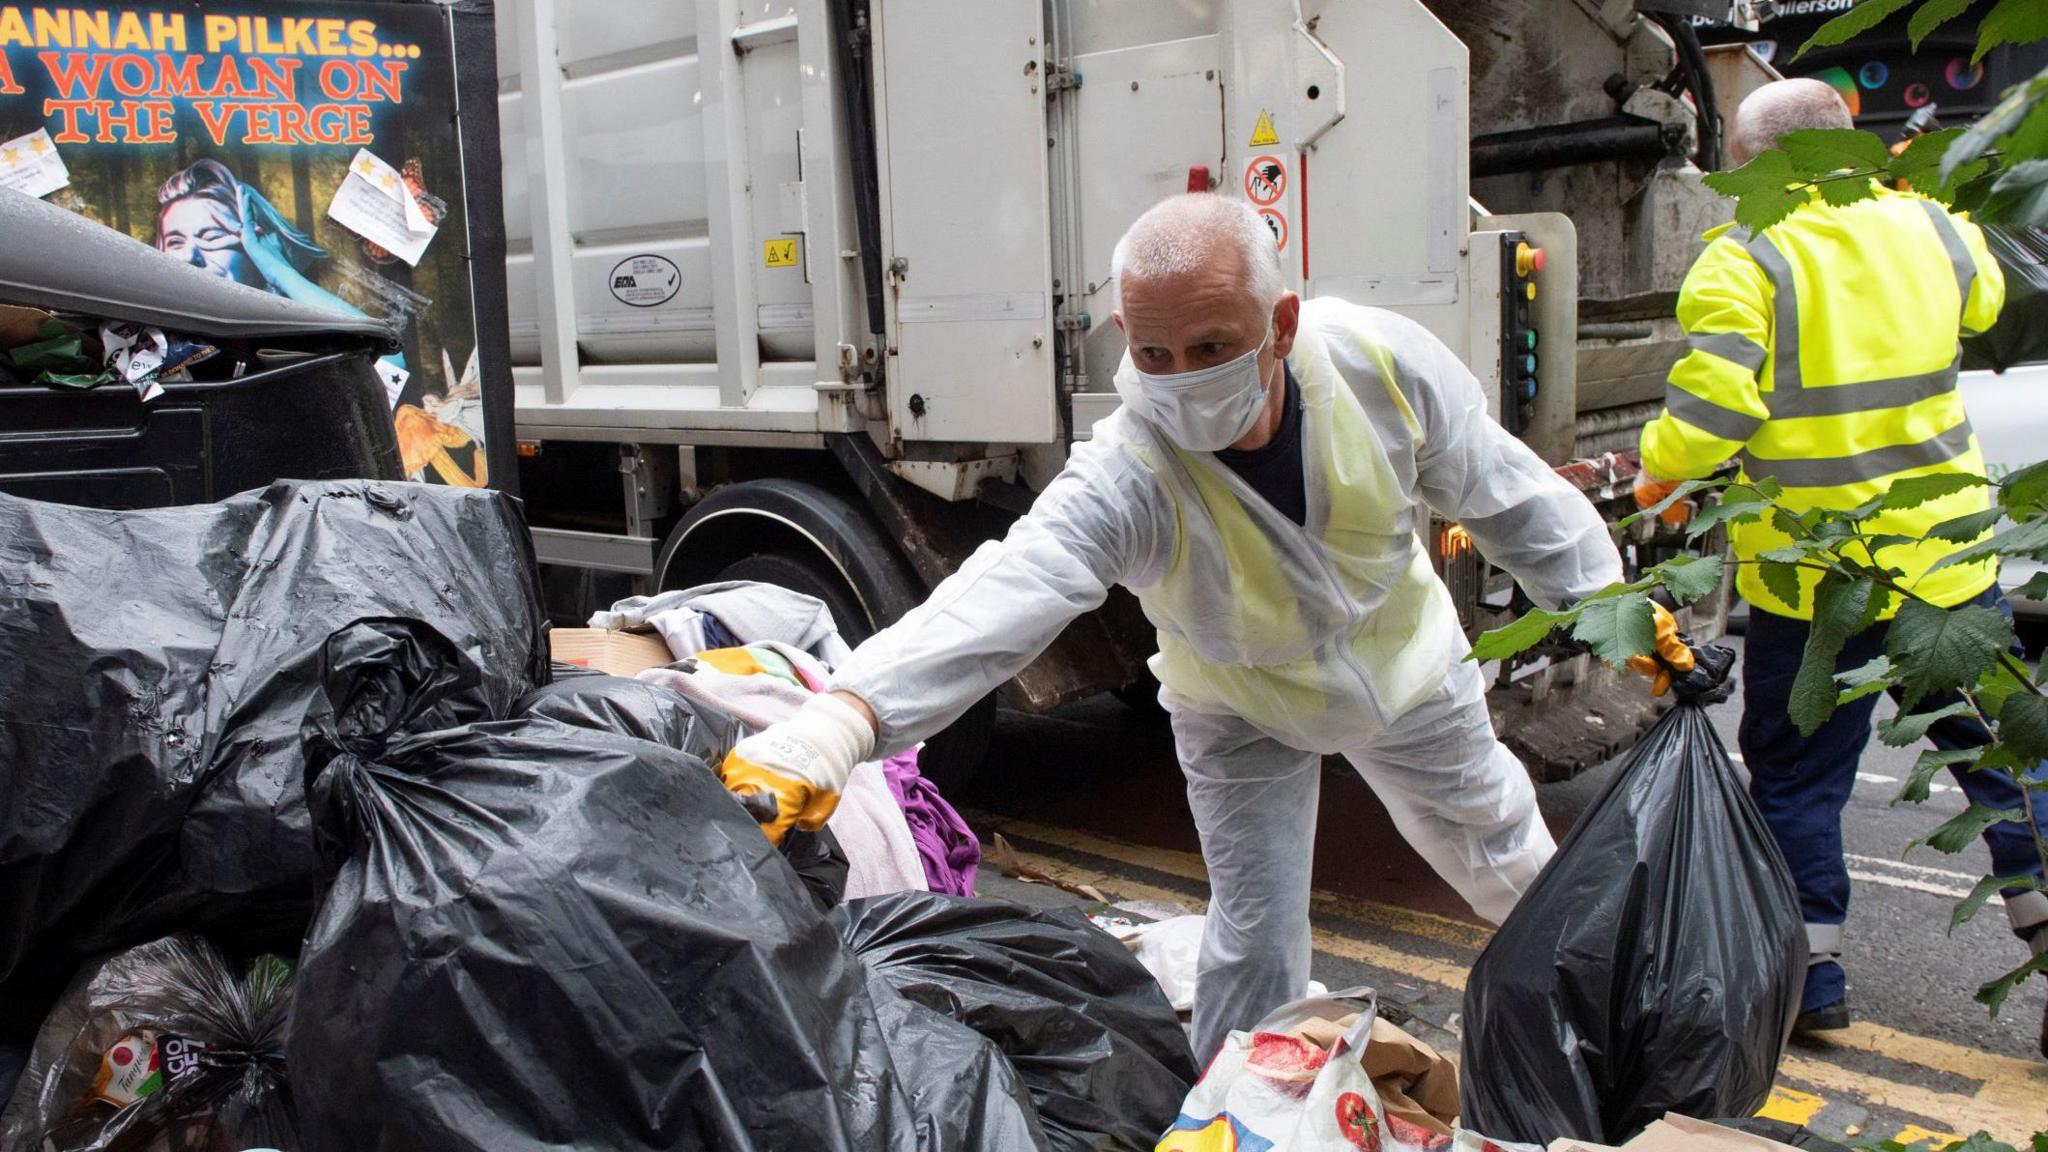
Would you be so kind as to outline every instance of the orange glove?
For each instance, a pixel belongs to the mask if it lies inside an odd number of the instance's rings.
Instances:
[[[877,733],[868,720],[848,704],[829,693],[811,697],[793,717],[738,742],[717,770],[722,782],[753,812],[771,843],[779,844],[792,827],[814,832],[824,826],[836,808],[845,783],[853,768],[872,753]],[[773,800],[772,806],[754,798]]]
[[[1651,605],[1655,618],[1655,634],[1654,653],[1632,656],[1627,663],[1630,669],[1650,678],[1652,697],[1662,698],[1670,691],[1674,672],[1681,675],[1693,671],[1696,660],[1691,649],[1679,635],[1677,621],[1671,612],[1653,601]]]
[[[1656,505],[1672,494],[1680,485],[1682,481],[1665,481],[1645,471],[1638,473],[1634,493],[1639,508],[1647,509]],[[1667,507],[1659,516],[1660,521],[1670,527],[1680,527],[1689,521],[1693,512],[1692,501],[1681,500]]]

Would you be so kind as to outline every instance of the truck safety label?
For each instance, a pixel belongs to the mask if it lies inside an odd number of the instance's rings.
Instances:
[[[1283,196],[1286,188],[1287,174],[1284,163],[1274,155],[1258,155],[1248,162],[1244,175],[1244,191],[1247,198],[1256,206],[1264,207],[1276,204]]]
[[[763,262],[765,267],[796,267],[799,262],[799,239],[794,237],[764,240],[763,251]]]
[[[1288,243],[1288,224],[1286,218],[1274,208],[1259,208],[1258,214],[1274,235],[1276,250],[1285,251]]]
[[[1270,110],[1261,109],[1248,143],[1249,147],[1269,147],[1278,145],[1280,140],[1274,127]]]
[[[644,254],[630,257],[616,265],[610,276],[610,289],[613,296],[621,302],[634,307],[654,307],[665,303],[675,297],[680,287],[680,273],[676,264],[661,255]]]

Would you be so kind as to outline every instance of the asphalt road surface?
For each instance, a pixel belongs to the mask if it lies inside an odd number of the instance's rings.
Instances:
[[[1794,1041],[1764,1113],[1836,1138],[1940,1142],[1981,1129],[2015,1143],[2048,1126],[2048,1066],[2035,1051],[2048,981],[2034,979],[2015,993],[1996,1020],[1971,998],[1976,988],[2026,958],[1995,901],[1977,920],[1945,935],[1951,907],[1990,866],[1981,842],[1954,858],[1925,849],[1903,856],[1909,842],[1966,806],[1947,777],[1924,806],[1890,804],[1918,749],[1890,749],[1873,740],[1843,823],[1855,887],[1845,952],[1855,1026],[1824,1041]],[[1199,912],[1207,894],[1206,880],[1164,718],[1136,713],[1106,696],[1040,718],[1003,713],[984,775],[959,801],[986,842],[1000,832],[1028,865],[1072,885],[1092,885],[1112,901],[1144,900],[1177,903]],[[1371,983],[1423,1038],[1455,1052],[1465,974],[1491,933],[1405,845],[1368,789],[1339,759],[1326,762],[1315,858],[1315,978],[1332,988]],[[1613,775],[1611,763],[1570,782],[1539,788],[1541,809],[1559,839]],[[1021,884],[986,866],[983,892],[1047,905],[1081,899],[1049,886]],[[1740,697],[1713,709],[1715,722],[1732,754]]]

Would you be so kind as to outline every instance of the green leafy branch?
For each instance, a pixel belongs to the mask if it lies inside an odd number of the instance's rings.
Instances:
[[[1874,196],[1876,185],[1903,182],[1959,210],[1970,211],[1980,219],[2013,226],[2048,226],[2048,69],[2007,90],[1997,106],[1968,129],[1952,129],[1917,137],[1896,157],[1877,135],[1851,130],[1816,130],[1792,133],[1738,169],[1706,175],[1707,186],[1737,200],[1736,222],[1756,232],[1774,225],[1816,195],[1831,205],[1844,206]],[[1911,8],[1908,31],[1915,50],[1931,33],[1977,9],[1984,0],[1865,0],[1821,27],[1793,59],[1817,47],[1839,45]],[[1997,0],[1982,12],[1972,64],[2000,45],[2022,45],[2048,39],[2048,5],[2036,0]]]
[[[1688,480],[1660,503],[1620,522],[1620,529],[1684,500],[1709,500],[1687,523],[1693,541],[1720,525],[1769,522],[1788,542],[1737,564],[1753,566],[1766,589],[1795,608],[1811,611],[1812,624],[1790,696],[1789,715],[1809,737],[1843,704],[1885,691],[1900,698],[1901,714],[1877,726],[1880,740],[1899,748],[1917,743],[1946,720],[1975,720],[1992,735],[1980,749],[1923,752],[1893,803],[1925,801],[1935,773],[1948,769],[1999,773],[2026,792],[2048,791],[2048,782],[2027,779],[2026,770],[2048,757],[2048,698],[2034,672],[2014,654],[2014,628],[2003,613],[1981,605],[1940,606],[1923,599],[1901,569],[1884,561],[1891,550],[1937,539],[1960,546],[1934,568],[2019,556],[2048,562],[2048,461],[2012,473],[1999,482],[1965,473],[1906,478],[1854,509],[1798,508],[1787,505],[1777,481]],[[1681,554],[1560,612],[1533,610],[1476,640],[1471,659],[1505,660],[1530,651],[1562,630],[1617,667],[1654,648],[1654,616],[1648,595],[1660,586],[1682,605],[1716,590],[1727,561]],[[2022,808],[1998,809],[1974,805],[1907,846],[1958,854],[1993,825],[2012,823],[2027,827],[2046,865],[2048,844]],[[1881,532],[1886,517],[1975,490],[1986,490],[1986,505],[1937,523],[1922,536]],[[1848,640],[1891,614],[1883,656],[1839,675],[1835,667]],[[2011,889],[2042,889],[2033,878],[1987,877],[1955,908],[1950,931],[1973,918],[1992,894]],[[1996,1013],[2017,983],[2046,968],[2038,958],[1980,987],[1976,998]],[[2048,600],[2048,579],[2037,577],[2014,593],[2023,597]]]

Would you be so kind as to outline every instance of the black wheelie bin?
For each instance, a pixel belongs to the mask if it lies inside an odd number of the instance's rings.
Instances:
[[[117,510],[209,502],[280,479],[402,479],[388,396],[375,362],[398,348],[396,332],[385,322],[291,300],[209,274],[65,209],[0,188],[0,304],[52,312],[91,341],[103,321],[151,326],[217,349],[147,402],[125,382],[118,380],[85,390],[39,385],[0,354],[0,492],[47,501]]]

